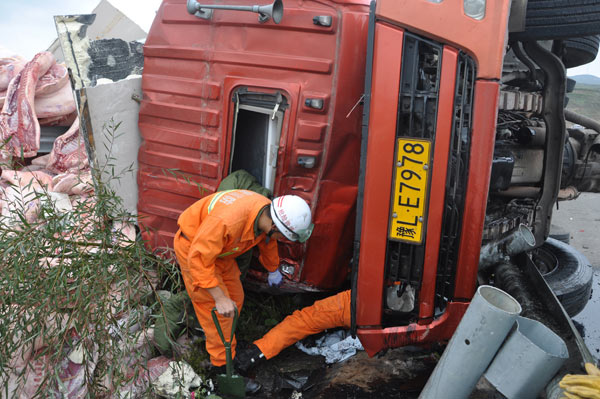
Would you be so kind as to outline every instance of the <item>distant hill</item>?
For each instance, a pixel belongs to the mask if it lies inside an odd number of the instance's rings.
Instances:
[[[594,85],[586,84],[582,84],[578,82],[575,87],[575,89],[572,93],[568,93],[567,96],[569,98],[567,108],[573,111],[591,118],[600,122],[600,85],[596,84]],[[591,75],[582,75],[586,77]]]
[[[578,84],[593,85],[600,85],[600,78],[596,76],[587,74],[583,75],[568,76],[570,77],[570,78],[575,80]]]

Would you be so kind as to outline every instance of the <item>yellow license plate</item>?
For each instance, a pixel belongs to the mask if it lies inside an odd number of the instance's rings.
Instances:
[[[418,139],[398,138],[396,152],[396,162],[393,185],[393,202],[391,208],[389,236],[390,239],[418,244],[422,242],[425,219],[425,212],[427,201],[428,186],[430,165],[430,151],[431,143],[426,140]]]

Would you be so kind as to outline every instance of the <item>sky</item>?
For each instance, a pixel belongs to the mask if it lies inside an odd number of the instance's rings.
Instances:
[[[89,14],[101,0],[0,0],[0,56],[12,54],[18,54],[26,58],[32,58],[36,53],[47,49],[57,36],[53,18],[54,15]],[[108,0],[112,4],[140,26],[144,31],[148,32],[156,12],[162,0]],[[568,70],[567,74],[571,76],[583,74],[590,74],[600,77],[600,56],[595,61],[586,65]],[[259,3],[268,3],[268,0]]]
[[[567,70],[567,75],[570,76],[581,75],[585,74],[594,75],[600,78],[600,56],[597,56],[595,60],[591,63],[575,68],[571,68]]]
[[[53,16],[58,15],[87,14],[91,12],[101,0],[0,0],[0,52],[18,54],[26,58],[32,58],[35,54],[48,48],[57,36]],[[148,32],[150,28],[156,12],[162,0],[110,0],[108,1],[140,26],[144,31]]]

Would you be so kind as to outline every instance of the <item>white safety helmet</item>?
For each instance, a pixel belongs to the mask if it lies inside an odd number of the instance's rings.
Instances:
[[[309,206],[301,197],[294,195],[285,195],[273,199],[270,209],[271,217],[277,228],[285,237],[292,241],[305,242],[310,236],[314,227],[311,221],[311,211]]]

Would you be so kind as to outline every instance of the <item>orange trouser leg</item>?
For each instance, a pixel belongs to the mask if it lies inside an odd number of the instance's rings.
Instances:
[[[285,348],[310,335],[318,333],[330,328],[343,327],[349,328],[351,323],[350,306],[350,290],[348,290],[316,302],[312,305],[296,311],[291,315],[288,316],[260,339],[254,342],[268,360],[278,354]]]
[[[206,349],[210,356],[211,363],[215,366],[221,366],[226,364],[226,355],[225,348],[212,318],[211,312],[215,305],[214,299],[206,289],[194,287],[191,283],[185,255],[187,252],[186,247],[177,245],[177,237],[176,235],[175,250],[182,274],[185,285],[192,302],[198,320],[206,336]],[[219,282],[219,286],[227,296],[236,303],[239,312],[241,312],[244,300],[244,293],[240,278],[240,273],[234,258],[226,258],[224,259],[218,259],[216,263],[216,269],[220,274],[216,275]],[[222,316],[217,313],[218,320],[226,340],[230,340],[233,318],[227,318]],[[234,336],[232,343],[232,358],[235,358],[235,351],[236,341]]]
[[[199,290],[204,292],[201,299],[197,294],[192,301],[196,315],[201,326],[206,336],[206,349],[210,356],[211,363],[215,366],[221,366],[226,364],[226,354],[224,345],[218,333],[211,314],[211,310],[215,307],[215,303],[211,295],[204,289]],[[239,272],[233,276],[221,276],[219,279],[219,285],[225,294],[229,296],[236,304],[239,312],[241,312],[244,299],[243,287],[240,281]],[[227,318],[222,316],[217,313],[218,320],[226,340],[230,340],[233,318]],[[236,339],[235,335],[231,345],[232,349],[232,360],[235,356]],[[221,278],[223,283],[221,285]]]

